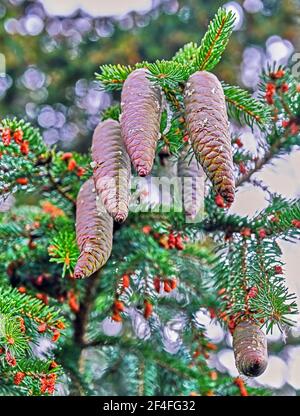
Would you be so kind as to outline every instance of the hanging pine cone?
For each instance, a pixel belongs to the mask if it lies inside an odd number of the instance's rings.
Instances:
[[[227,203],[232,203],[234,199],[234,191],[235,185],[234,180],[231,141],[228,124],[228,120],[224,95],[222,87],[216,76],[206,71],[199,71],[191,75],[186,85],[185,92],[185,97],[186,121],[193,149],[205,172],[212,182],[216,192],[222,196]]]
[[[237,369],[243,374],[249,377],[256,377],[260,375],[265,371],[268,362],[267,343],[265,334],[262,331],[257,324],[252,321],[241,321],[235,328],[233,335],[233,347]]]
[[[103,266],[110,256],[112,247],[113,227],[113,219],[106,211],[102,203],[100,198],[96,196],[94,180],[91,178],[82,185],[77,198],[76,219],[76,231],[77,243],[80,250],[80,254],[75,268],[74,275],[75,278],[81,278],[88,277]]]
[[[92,152],[94,167],[94,175],[96,190],[109,214],[118,222],[123,222],[127,217],[128,211],[130,184],[130,161],[121,137],[121,132],[119,122],[109,119],[98,124],[93,135]]]
[[[204,207],[204,177],[205,175],[203,169],[197,161],[193,152],[190,145],[189,145],[184,148],[179,157],[177,167],[178,176],[184,178],[182,192],[182,197],[183,205],[187,219],[192,221],[196,219],[199,214],[200,214]]]
[[[135,169],[140,176],[147,176],[151,171],[153,164],[157,142],[159,137],[161,112],[162,95],[159,87],[154,85],[147,77],[149,74],[146,69],[137,69],[129,75],[124,84],[121,97],[122,114],[120,123],[123,136],[128,154]]]

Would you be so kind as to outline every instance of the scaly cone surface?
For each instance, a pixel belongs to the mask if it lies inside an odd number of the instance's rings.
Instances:
[[[78,246],[80,250],[80,254],[75,267],[74,274],[74,278],[81,278],[88,277],[102,267],[107,261],[111,253],[113,236],[113,219],[107,212],[100,199],[96,194],[94,180],[91,178],[82,185],[78,194],[76,208],[76,237]]]
[[[122,112],[120,121],[122,134],[130,159],[139,176],[145,176],[149,174],[152,168],[158,139],[159,139],[161,114],[162,96],[161,89],[152,83],[147,77],[150,73],[145,69],[135,69],[127,78],[123,86],[121,98],[121,104]]]
[[[94,167],[94,171],[93,175],[95,180],[96,191],[101,197],[103,203],[108,213],[118,222],[123,222],[127,217],[128,211],[130,184],[130,177],[131,169],[129,157],[126,151],[121,135],[120,125],[117,121],[109,119],[99,123],[94,132],[92,146],[92,155]]]
[[[215,191],[223,197],[227,203],[231,204],[234,200],[234,191],[235,187],[231,141],[225,100],[223,90],[221,84],[215,75],[205,71],[199,71],[191,75],[186,85],[184,100],[185,104],[186,120],[188,130],[193,149],[205,172],[213,184]]]
[[[256,377],[262,374],[266,368],[268,363],[267,342],[265,334],[262,331],[257,324],[249,320],[240,322],[236,327],[233,334],[233,347],[237,370],[246,376],[251,377]]]

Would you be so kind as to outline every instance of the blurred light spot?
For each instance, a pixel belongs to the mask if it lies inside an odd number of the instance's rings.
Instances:
[[[211,322],[207,327],[205,332],[205,336],[215,343],[220,343],[223,339],[225,334],[221,326],[218,322]]]
[[[3,18],[5,16],[6,12],[6,7],[4,5],[0,4],[0,18]]]
[[[76,137],[79,131],[79,130],[78,126],[74,123],[66,123],[62,129],[60,129],[60,140],[67,143],[73,141]]]
[[[49,129],[48,129],[43,132],[43,138],[46,144],[50,146],[58,142],[60,137],[59,138],[59,134],[57,130],[53,128]]]
[[[52,127],[56,125],[56,115],[54,110],[49,106],[43,108],[38,116],[38,122],[41,127],[47,128]]]
[[[12,85],[12,79],[9,75],[5,74],[4,76],[0,76],[0,97],[2,97],[5,93]]]
[[[25,0],[9,0],[9,1],[12,5],[16,5],[17,6],[22,4]]]
[[[26,17],[24,24],[26,30],[28,34],[34,36],[39,35],[42,31],[44,27],[44,23],[42,19],[38,16],[34,15],[30,15]]]
[[[131,313],[132,319],[132,323],[133,329],[137,337],[144,340],[149,339],[151,335],[151,331],[149,323],[144,317],[142,314],[135,310]]]
[[[200,310],[195,313],[195,319],[197,322],[197,323],[206,328],[206,327],[210,325],[211,321],[212,321],[208,310],[204,308],[201,308]]]
[[[243,84],[248,87],[255,88],[260,80],[260,75],[263,65],[265,58],[262,48],[256,47],[246,47],[243,53],[243,59],[241,67],[242,72],[241,76]]]
[[[166,14],[174,14],[178,11],[179,5],[177,0],[167,1],[163,6],[163,9]]]
[[[300,243],[296,244],[288,241],[281,240],[278,242],[282,253],[282,259],[285,264],[285,276],[287,285],[290,292],[297,294],[297,304],[299,310],[300,308],[300,288],[299,269],[300,247]],[[298,324],[298,331],[300,331],[300,314],[289,317]],[[297,326],[296,328],[291,331],[296,331]]]
[[[10,210],[13,206],[15,203],[15,198],[14,196],[10,194],[5,194],[7,195],[0,195],[0,212],[6,212]]]
[[[300,152],[292,152],[291,154],[285,155],[279,159],[275,159],[271,166],[270,164],[259,174],[260,180],[261,178],[268,187],[274,192],[282,194],[285,198],[293,198],[299,195],[300,190],[299,171]]]
[[[174,331],[175,331],[179,332],[183,330],[187,322],[187,318],[184,314],[180,314],[169,321],[168,322],[168,327]]]
[[[239,374],[237,369],[236,368],[235,363],[234,354],[232,349],[222,349],[217,355],[218,361],[221,366],[220,370],[222,369],[223,372],[226,371],[231,375],[229,376],[235,377]]]
[[[92,16],[107,16],[122,15],[131,11],[144,12],[151,10],[152,4],[152,0],[130,0],[130,2],[122,0],[83,0],[74,0],[55,2],[52,0],[39,0],[43,5],[46,11],[49,15],[68,16],[72,14],[80,8],[82,10]]]
[[[4,24],[5,31],[10,34],[14,34],[18,32],[18,28],[19,24],[18,20],[14,18],[9,18],[11,19],[7,19]]]
[[[101,37],[111,37],[114,31],[114,27],[112,23],[110,21],[106,20],[97,20],[95,24],[95,29],[97,34]]]
[[[236,2],[232,1],[227,3],[223,6],[227,11],[232,11],[235,16],[234,29],[235,31],[240,29],[242,27],[244,19],[244,12],[241,6]]]
[[[39,102],[41,103],[46,101],[48,97],[48,92],[47,88],[43,87],[35,91],[30,91],[29,96],[30,99],[36,101],[34,102]]]
[[[244,9],[249,13],[256,13],[263,10],[263,4],[261,0],[245,0],[243,4]]]
[[[290,357],[288,361],[288,370],[287,381],[295,390],[299,390],[300,388],[300,370],[299,372],[300,366],[300,346],[296,346],[298,347],[292,347],[292,351],[290,353]]]
[[[80,31],[81,33],[85,33],[89,32],[92,28],[92,24],[91,19],[85,18],[79,18],[75,20],[75,25],[76,29]]]
[[[78,7],[79,1],[75,0],[74,0],[55,2],[52,0],[40,0],[40,1],[43,5],[47,14],[51,15],[66,16],[73,14],[77,9]]]
[[[45,74],[41,72],[41,71],[34,67],[29,67],[25,72],[22,77],[22,81],[25,87],[33,91],[42,88],[44,84],[46,79]]]
[[[176,354],[180,349],[182,344],[182,341],[178,332],[173,330],[167,325],[166,325],[163,330],[163,341],[164,349],[168,352],[172,354]]]
[[[66,119],[65,115],[61,112],[56,112],[56,119],[55,126],[58,128],[62,128],[66,121]]]
[[[150,17],[148,16],[137,16],[135,20],[137,27],[145,27],[149,24],[150,20]]]
[[[279,329],[277,325],[274,325],[272,333],[268,333],[267,338],[268,342],[277,342],[282,339],[282,333]]]
[[[287,376],[287,366],[283,360],[277,356],[271,355],[268,361],[268,366],[265,372],[260,376],[255,379],[257,383],[265,386],[277,389],[281,388],[285,384]]]
[[[179,10],[178,15],[180,19],[181,20],[185,22],[186,22],[190,19],[191,13],[191,9],[189,8],[190,7],[184,6]]]
[[[34,118],[36,118],[37,112],[37,107],[36,103],[30,102],[28,102],[25,107],[25,109],[27,116],[33,119]]]
[[[237,192],[235,200],[230,209],[230,214],[237,214],[243,216],[247,216],[252,217],[262,210],[268,206],[268,203],[266,199],[266,195],[264,191],[257,187],[250,185],[245,185]]]
[[[122,322],[119,322],[113,321],[109,316],[102,321],[102,330],[106,336],[117,336],[121,331],[123,326]]]
[[[46,29],[47,33],[51,36],[56,36],[60,33],[62,26],[61,21],[58,19],[54,19],[50,21],[46,27]]]
[[[266,46],[268,58],[272,61],[274,61],[282,63],[286,63],[288,60],[294,49],[294,48],[291,42],[287,40],[282,39],[280,36],[275,35],[268,38],[266,42]]]
[[[43,6],[40,3],[36,2],[26,7],[26,12],[27,16],[30,15],[34,15],[40,17],[41,19],[45,19],[46,16],[44,10]]]
[[[254,154],[256,153],[257,145],[257,140],[255,136],[251,130],[247,128],[240,136],[240,138],[243,144],[245,149],[250,152]]]
[[[129,15],[124,18],[123,18],[119,21],[119,25],[120,29],[125,30],[129,30],[133,28],[134,22],[132,16]]]

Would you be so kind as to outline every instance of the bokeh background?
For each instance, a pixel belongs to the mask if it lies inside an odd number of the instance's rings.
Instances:
[[[300,50],[300,0],[246,0],[242,1],[160,0],[41,0],[34,1],[13,0],[0,0],[0,103],[0,116],[13,115],[24,117],[41,128],[45,142],[50,146],[56,144],[59,148],[87,151],[91,141],[92,132],[103,110],[117,98],[101,90],[94,80],[94,74],[102,63],[116,63],[131,64],[143,60],[168,59],[186,42],[199,41],[204,33],[209,20],[220,5],[231,9],[237,14],[235,31],[222,61],[215,71],[226,82],[239,84],[255,93],[262,69],[270,63],[288,64]],[[261,182],[263,186],[248,185],[240,189],[231,211],[251,216],[267,205],[266,199],[269,192],[277,192],[288,198],[300,198],[300,151],[294,150],[291,154],[274,162],[255,176],[256,184]],[[270,355],[269,367],[263,375],[251,383],[272,388],[277,395],[294,395],[300,392],[300,318],[294,328],[286,332],[276,331],[268,336]],[[236,375],[230,336],[224,332],[218,324],[210,320],[206,311],[199,311],[198,319],[207,326],[207,335],[222,347],[220,352],[211,356],[212,365],[225,372]],[[289,288],[300,296],[300,244],[279,241],[286,264],[285,270]],[[232,126],[241,139],[245,147],[255,152],[259,131]],[[166,328],[170,342],[168,349],[175,351],[178,336],[176,319],[173,324]]]

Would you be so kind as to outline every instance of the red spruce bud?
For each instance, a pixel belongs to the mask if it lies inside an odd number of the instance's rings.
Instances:
[[[77,197],[76,220],[76,233],[77,243],[80,250],[80,254],[75,267],[74,274],[74,278],[81,278],[88,277],[103,266],[110,256],[112,247],[113,227],[113,219],[106,211],[100,200],[96,195],[93,179],[88,179],[82,186]]]
[[[128,154],[133,165],[139,176],[147,176],[151,171],[153,164],[157,142],[159,137],[160,128],[161,108],[162,96],[160,88],[152,83],[148,78],[149,74],[147,70],[142,68],[134,71],[128,76],[124,84],[121,97],[121,101],[122,113],[120,122],[122,134]]]
[[[226,106],[223,90],[221,84],[215,75],[205,71],[199,71],[190,76],[185,89],[185,97],[186,121],[189,134],[193,149],[205,172],[212,182],[215,189],[216,193],[221,195],[228,204],[232,203],[234,199],[234,192],[235,186],[231,143]]]
[[[118,122],[112,119],[99,123],[93,135],[92,152],[94,167],[94,175],[96,190],[101,197],[103,203],[108,213],[118,222],[122,222],[127,218],[128,212],[131,167],[129,158],[126,152],[124,144],[121,135],[120,126]]]
[[[246,376],[251,377],[256,377],[262,374],[266,369],[268,362],[267,343],[265,334],[262,331],[257,324],[252,321],[242,321],[235,327],[233,335],[233,347],[237,370]]]

